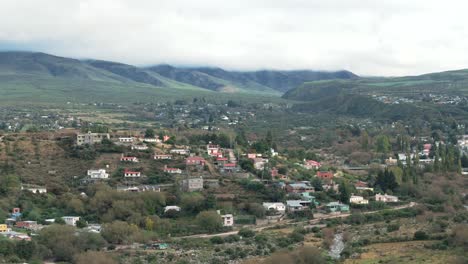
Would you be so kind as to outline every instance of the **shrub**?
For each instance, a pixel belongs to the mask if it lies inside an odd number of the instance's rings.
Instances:
[[[422,231],[416,231],[414,234],[414,240],[424,240],[428,239],[428,236],[426,232]]]
[[[210,237],[210,242],[213,244],[222,244],[224,243],[224,239],[222,237],[216,236],[211,238]]]
[[[241,228],[243,229],[240,229],[238,233],[239,235],[239,236],[247,238],[252,237],[256,236],[255,235],[255,232],[251,230],[246,228]]]

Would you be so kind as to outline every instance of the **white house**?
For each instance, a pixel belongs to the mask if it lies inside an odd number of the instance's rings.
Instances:
[[[76,216],[63,216],[62,218],[65,222],[65,224],[73,226],[76,226],[76,222],[80,220],[80,217]]]
[[[36,194],[40,194],[47,193],[47,189],[44,187],[25,186],[21,186],[21,190],[24,190],[29,191]]]
[[[134,142],[134,138],[132,137],[119,137],[119,142],[124,143],[130,143]]]
[[[377,194],[375,195],[375,199],[376,201],[387,202],[398,202],[398,197],[386,194],[382,195],[381,194]]]
[[[145,138],[144,137],[143,142],[152,143],[160,143],[161,141],[160,139],[156,138]]]
[[[164,209],[164,213],[169,212],[167,211],[173,210],[179,212],[181,211],[181,208],[178,206],[166,206]]]
[[[230,227],[234,225],[234,218],[232,214],[224,214],[226,215],[221,215],[221,217],[223,221],[223,226],[226,227]]]
[[[368,204],[368,200],[363,198],[362,196],[351,195],[349,202],[353,204]]]
[[[147,150],[149,147],[146,145],[132,145],[131,149],[134,150]]]
[[[100,169],[96,170],[88,170],[87,172],[87,176],[92,179],[107,179],[109,176],[105,169]]]
[[[276,202],[271,203],[269,202],[265,202],[264,201],[263,206],[267,211],[272,211],[274,210],[280,213],[285,213],[286,209],[286,205],[285,207],[284,203]]]
[[[172,155],[168,154],[155,154],[154,157],[155,160],[172,160],[173,156],[172,158]]]
[[[188,155],[190,154],[190,150],[188,149],[173,149],[169,151],[171,152],[169,153],[173,154],[184,155]]]

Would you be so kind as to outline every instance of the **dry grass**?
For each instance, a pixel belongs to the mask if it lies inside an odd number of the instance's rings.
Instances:
[[[364,247],[365,253],[362,253],[359,259],[348,259],[344,263],[353,264],[391,263],[434,263],[436,264],[457,263],[457,257],[450,250],[446,251],[431,250],[424,247],[423,245],[435,243],[431,241],[408,241],[410,242],[385,243],[375,244]]]

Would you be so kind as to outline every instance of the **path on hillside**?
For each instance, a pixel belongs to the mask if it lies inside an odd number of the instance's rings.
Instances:
[[[206,161],[206,163],[204,164],[206,164],[211,175],[214,176],[219,177],[220,175],[217,170],[214,166],[210,161]]]
[[[343,218],[347,217],[351,215],[349,212],[345,214],[329,215],[322,217],[316,218],[309,220],[294,222],[290,219],[285,220],[278,222],[261,226],[250,228],[248,229],[255,231],[259,231],[279,225],[299,224],[301,223],[316,224],[323,220],[338,218]],[[172,237],[175,238],[209,238],[219,236],[221,237],[238,234],[238,230],[233,231],[225,232],[213,234],[201,234],[179,237]],[[399,206],[392,208],[380,210],[364,212],[363,214],[369,214],[376,213],[387,210],[399,210],[413,207],[418,204],[414,202],[410,202],[409,204]]]

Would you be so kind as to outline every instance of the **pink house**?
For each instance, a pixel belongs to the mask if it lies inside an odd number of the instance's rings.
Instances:
[[[423,151],[424,155],[428,156],[431,150],[432,146],[431,144],[424,144],[423,149]]]
[[[275,167],[273,167],[270,172],[270,173],[273,178],[278,177],[279,173],[278,174],[278,169]]]
[[[120,159],[120,161],[125,162],[132,162],[136,163],[140,161],[138,159],[137,157],[129,156],[124,156],[123,153]]]
[[[248,159],[254,159],[258,156],[254,153],[248,153],[247,156]]]
[[[304,167],[308,169],[317,169],[321,167],[321,163],[313,160],[305,160],[304,163]]]
[[[164,172],[172,174],[181,174],[182,172],[182,170],[178,168],[170,168],[166,166],[168,165],[165,165],[163,169]]]

